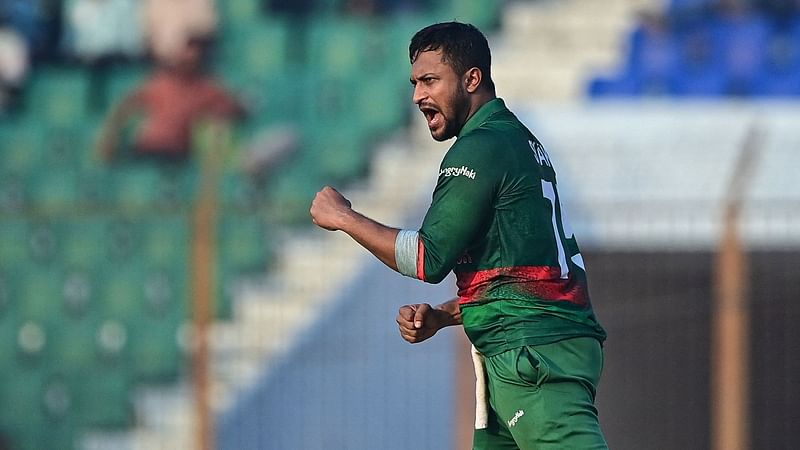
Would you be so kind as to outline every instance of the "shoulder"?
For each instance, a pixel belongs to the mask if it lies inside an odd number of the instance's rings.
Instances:
[[[502,166],[502,162],[507,158],[509,147],[506,139],[501,132],[490,128],[478,128],[458,138],[451,148],[448,151],[443,160],[443,165],[471,164],[487,168]]]

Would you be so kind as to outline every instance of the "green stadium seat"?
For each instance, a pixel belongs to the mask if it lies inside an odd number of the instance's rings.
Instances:
[[[107,228],[107,232],[109,255],[112,262],[120,267],[126,267],[136,261],[141,251],[141,247],[142,233],[140,223],[133,220],[128,216],[117,215],[110,216],[110,222]]]
[[[227,74],[226,79],[236,87],[268,79],[272,75],[284,72],[287,66],[288,54],[289,27],[285,22],[274,20],[267,20],[238,25],[228,31],[219,45],[218,66]]]
[[[92,318],[83,318],[78,320],[70,319],[60,321],[57,326],[51,327],[53,339],[52,348],[52,357],[47,361],[51,370],[64,376],[71,377],[83,377],[89,375],[89,371],[97,361],[99,353],[97,344],[98,336],[98,325],[96,320]]]
[[[80,122],[87,114],[88,97],[91,86],[86,71],[82,69],[42,66],[33,72],[26,89],[26,115],[43,121],[50,126],[71,126]]]
[[[70,393],[66,391],[59,379],[51,377],[42,368],[19,366],[8,366],[0,390],[0,429],[8,433],[14,450],[49,450],[62,449],[69,450],[75,447],[75,428],[68,414],[71,401]]]
[[[70,269],[65,272],[63,287],[62,289],[63,295],[63,307],[67,314],[74,318],[84,317],[96,309],[96,301],[98,286],[95,271],[88,269]],[[101,267],[100,263],[95,267]]]
[[[42,267],[51,265],[55,262],[60,251],[61,241],[63,237],[58,223],[43,218],[29,221],[28,241],[31,258],[38,266]]]
[[[485,32],[497,28],[500,21],[500,14],[502,6],[501,2],[478,0],[450,0],[445,7],[445,12],[451,20],[456,20],[473,24]]]
[[[223,22],[223,30],[233,32],[237,27],[247,26],[265,19],[267,11],[263,8],[261,0],[227,0],[219,4],[221,14]],[[223,39],[228,34],[224,33]]]
[[[384,134],[400,127],[407,123],[408,112],[411,106],[411,91],[405,74],[387,73],[387,74],[368,79],[362,85],[355,93],[357,100],[358,122],[371,134]]]
[[[218,231],[219,253],[221,264],[225,267],[240,273],[247,272],[261,272],[265,270],[269,251],[267,231],[263,218],[256,215],[227,215],[222,218],[221,225]]]
[[[153,216],[145,220],[142,224],[142,254],[145,264],[149,267],[159,267],[164,268],[185,264],[190,255],[190,248],[192,236],[191,219],[190,213],[179,213]]]
[[[62,169],[56,171],[54,170],[44,171],[31,177],[30,180],[29,194],[30,206],[38,210],[63,213],[69,211],[74,210],[78,203],[80,197],[79,192],[79,179],[80,175],[75,169]]]
[[[364,129],[353,127],[347,127],[325,126],[327,127],[316,127],[307,150],[312,156],[315,164],[326,183],[336,183],[340,184],[366,175],[369,162],[369,143]]]
[[[4,132],[4,142],[0,143],[3,153],[0,157],[4,172],[19,175],[25,175],[41,171],[41,161],[45,159],[46,139],[46,128],[42,123],[31,120],[18,119],[11,127],[11,129]]]
[[[102,216],[84,216],[64,221],[62,226],[63,240],[60,255],[60,260],[64,267],[70,269],[76,269],[91,270],[95,268],[104,266],[109,261],[109,220]]]
[[[308,224],[308,209],[315,194],[324,184],[331,182],[322,177],[320,168],[316,161],[312,152],[304,151],[286,165],[281,176],[276,178],[269,183],[268,190],[272,206],[270,210],[270,219],[280,223],[298,224]]]
[[[6,372],[6,368],[10,365],[14,363],[17,352],[17,334],[16,321],[13,313],[11,310],[11,305],[9,300],[0,311],[0,383],[2,383],[2,374]],[[4,278],[4,288],[9,289]]]
[[[0,217],[0,267],[9,270],[15,267],[28,264],[31,260],[30,239],[30,228],[28,221],[18,218]]]
[[[125,64],[114,67],[111,71],[108,81],[108,98],[109,102],[108,107],[109,112],[126,96],[142,85],[146,80],[150,73],[149,66],[142,64]]]
[[[111,270],[103,271],[100,286],[100,291],[98,299],[98,308],[104,316],[122,321],[126,323],[136,320],[144,315],[145,308],[144,301],[145,296],[144,287],[144,269],[134,264],[128,264],[121,267],[115,267]]]
[[[133,424],[133,406],[131,395],[134,385],[126,367],[119,365],[96,364],[89,367],[85,374],[81,376],[69,378],[69,383],[75,393],[75,404],[74,409],[78,423],[84,426],[108,428],[124,428]]]
[[[63,314],[63,294],[64,280],[63,273],[57,268],[43,268],[32,268],[20,276],[19,295],[14,309],[17,315],[25,320],[48,322],[56,320]]]
[[[188,310],[189,295],[190,269],[187,258],[171,267],[161,268],[149,268],[146,274],[144,282],[144,303],[145,313],[154,318],[184,317]]]
[[[114,197],[114,205],[124,212],[131,213],[141,212],[152,208],[164,202],[163,190],[164,184],[162,173],[157,167],[149,164],[135,164],[123,167],[115,168],[112,181]]]
[[[130,358],[131,368],[137,380],[149,382],[171,382],[176,380],[186,362],[184,358],[177,339],[181,321],[175,318],[152,319],[144,318],[132,326],[130,340]]]
[[[311,21],[308,44],[309,60],[310,68],[313,72],[326,76],[361,79],[363,75],[378,71],[382,68],[387,54],[387,36],[381,22],[353,18],[332,20],[327,18]]]
[[[9,213],[16,213],[22,211],[26,206],[26,196],[25,177],[19,175],[7,173],[0,171],[0,212]]]

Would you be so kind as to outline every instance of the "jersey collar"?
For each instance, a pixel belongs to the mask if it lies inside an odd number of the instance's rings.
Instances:
[[[504,102],[501,98],[495,98],[481,106],[467,121],[458,134],[457,139],[464,135],[477,128],[488,120],[490,116],[496,113],[507,109]]]

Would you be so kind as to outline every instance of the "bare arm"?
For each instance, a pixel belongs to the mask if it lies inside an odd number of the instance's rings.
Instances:
[[[315,224],[329,231],[342,231],[346,233],[390,268],[397,271],[397,264],[395,258],[395,243],[399,230],[379,223],[353,210],[349,201],[333,188],[325,186],[316,196],[312,203],[310,213]]]
[[[455,298],[439,305],[435,307],[425,303],[419,304],[405,305],[400,308],[396,319],[399,329],[401,337],[405,340],[411,343],[417,343],[422,342],[433,336],[441,329],[450,326],[462,324],[460,305],[457,298]]]
[[[141,91],[137,90],[123,99],[120,103],[116,105],[107,118],[101,129],[97,144],[97,153],[99,158],[105,162],[109,162],[114,158],[114,154],[119,144],[120,135],[127,121],[137,113],[142,108],[142,95]]]

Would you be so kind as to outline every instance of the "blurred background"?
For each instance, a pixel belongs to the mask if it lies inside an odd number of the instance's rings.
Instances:
[[[613,449],[800,449],[800,385],[793,381],[800,372],[800,186],[794,177],[800,157],[800,1],[775,0],[0,0],[0,449],[277,449],[281,450],[470,449],[474,375],[462,330],[448,328],[426,343],[411,347],[399,338],[393,316],[407,302],[443,302],[455,293],[453,278],[433,287],[395,275],[344,236],[312,228],[307,212],[315,192],[326,183],[343,190],[357,209],[389,225],[417,227],[428,204],[446,144],[434,143],[410,100],[408,42],[415,31],[431,23],[456,19],[478,25],[489,37],[498,92],[547,147],[559,173],[561,197],[583,249],[595,311],[608,332],[605,370],[598,397],[601,422]]]

